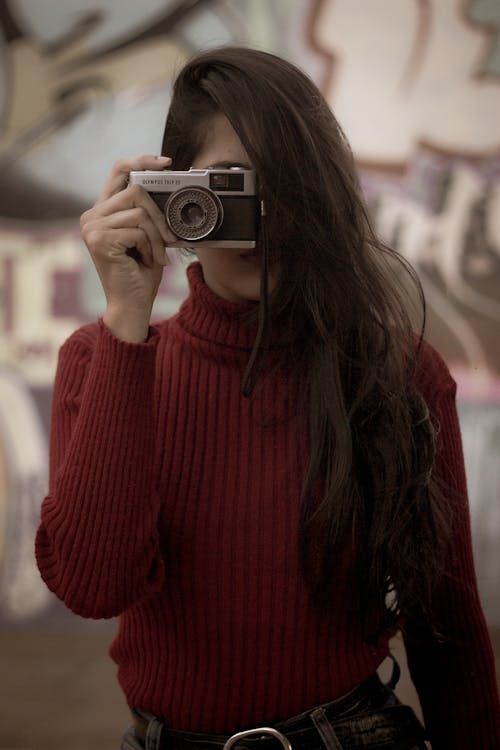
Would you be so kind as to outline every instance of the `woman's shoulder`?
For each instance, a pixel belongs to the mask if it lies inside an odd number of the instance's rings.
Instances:
[[[416,337],[416,384],[418,389],[422,394],[426,401],[433,401],[441,394],[456,390],[456,382],[451,374],[448,366],[442,356],[434,346],[424,339],[420,340]]]

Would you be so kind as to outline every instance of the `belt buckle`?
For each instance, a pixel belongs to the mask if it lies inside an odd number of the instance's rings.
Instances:
[[[292,750],[291,744],[285,735],[273,728],[269,727],[260,727],[252,729],[246,730],[233,734],[225,743],[222,750],[231,750],[232,747],[241,740],[249,737],[261,735],[270,735],[279,741],[285,750]]]

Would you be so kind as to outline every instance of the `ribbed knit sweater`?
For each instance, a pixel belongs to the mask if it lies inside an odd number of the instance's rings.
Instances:
[[[111,651],[128,704],[155,713],[174,729],[225,733],[286,718],[344,694],[373,673],[388,654],[389,632],[374,644],[365,642],[359,622],[352,614],[352,591],[340,562],[330,607],[312,607],[300,570],[297,541],[300,493],[307,459],[307,420],[296,406],[300,383],[295,375],[276,368],[261,379],[251,399],[240,396],[241,381],[255,333],[241,318],[242,306],[218,298],[204,283],[201,267],[195,263],[188,268],[190,295],[174,317],[151,328],[146,344],[130,344],[116,339],[101,321],[80,328],[61,348],[53,398],[49,495],[44,499],[36,546],[38,565],[46,584],[74,613],[93,618],[119,617],[119,630]],[[409,664],[435,750],[496,750],[500,747],[499,712],[491,645],[475,585],[468,508],[462,501],[457,517],[452,568],[457,580],[443,583],[436,599],[439,618],[446,632],[443,646],[427,642],[416,623],[408,623],[406,642]],[[441,445],[436,470],[450,486],[450,503],[465,495],[464,465],[455,402],[455,384],[442,360],[429,345],[424,345],[418,385],[440,426]]]

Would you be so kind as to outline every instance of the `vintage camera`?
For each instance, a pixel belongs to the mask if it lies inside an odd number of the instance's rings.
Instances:
[[[240,249],[254,248],[256,244],[258,213],[258,201],[256,193],[256,171],[235,167],[226,169],[212,168],[183,171],[131,171],[128,184],[139,184],[149,193],[160,209],[164,211],[167,223],[174,234],[182,240],[181,246],[228,247]]]

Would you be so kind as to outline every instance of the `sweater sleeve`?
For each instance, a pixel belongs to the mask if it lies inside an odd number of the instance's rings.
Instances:
[[[154,384],[156,351],[158,335],[154,330],[146,344],[129,344],[116,339],[101,321],[84,327],[71,336],[60,351],[52,402],[49,493],[42,503],[40,524],[35,544],[38,567],[47,586],[74,612],[85,617],[104,618],[116,616],[161,587],[164,573],[157,531],[159,503],[154,486]]]
[[[439,423],[438,448],[435,470],[438,481],[454,509],[452,540],[447,571],[436,593],[435,600],[435,612],[439,636],[434,637],[424,622],[414,621],[407,622],[405,638],[409,669],[421,702],[424,718],[433,750],[500,750],[500,712],[493,654],[487,626],[479,598],[473,559],[470,520],[461,436],[455,401],[456,385],[443,362],[435,352],[426,376],[432,382],[427,399],[432,413]]]

